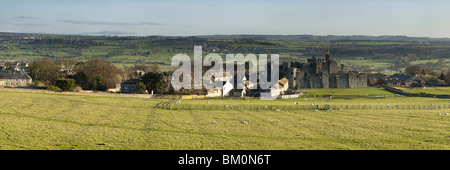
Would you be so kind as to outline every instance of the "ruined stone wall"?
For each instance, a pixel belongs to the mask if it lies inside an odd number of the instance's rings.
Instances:
[[[324,72],[322,73],[318,73],[321,74],[321,78],[322,82],[321,81],[322,87],[320,88],[329,88],[329,82],[330,78],[328,73]]]
[[[333,73],[335,74],[330,74],[330,88],[349,88],[349,73]]]
[[[367,74],[361,73],[359,74],[349,73],[349,88],[356,88],[367,87]]]
[[[329,73],[337,73],[338,71],[338,63],[335,61],[331,61],[330,64],[329,69]]]

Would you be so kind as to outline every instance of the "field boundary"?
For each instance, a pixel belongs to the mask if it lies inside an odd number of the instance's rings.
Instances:
[[[411,93],[403,91],[403,90],[388,86],[383,86],[385,89],[394,93],[406,96],[413,97],[425,97],[442,98],[446,98],[444,99],[450,98],[450,95],[433,94],[421,93]]]

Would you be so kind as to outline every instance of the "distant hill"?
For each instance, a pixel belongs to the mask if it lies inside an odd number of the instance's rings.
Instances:
[[[396,36],[376,36],[356,35],[344,36],[328,35],[324,36],[316,35],[204,35],[200,36],[194,36],[200,38],[212,39],[233,40],[247,39],[262,40],[268,40],[291,41],[393,41],[400,42],[398,41],[409,42],[439,42],[450,41],[450,38],[440,38],[418,37]]]
[[[393,36],[388,35],[382,36],[355,35],[344,36],[332,35],[274,35],[262,35],[240,34],[232,34],[230,35],[207,35],[185,36],[162,36],[158,35],[152,36],[117,36],[120,37],[133,37],[138,39],[140,37],[169,37],[173,38],[188,37],[193,37],[205,39],[226,40],[243,40],[248,39],[257,40],[280,41],[331,41],[329,42],[338,41],[380,41],[387,42],[385,41],[402,42],[450,42],[450,38],[440,38],[418,37],[411,37],[399,35]],[[76,34],[72,35],[56,34],[29,33],[20,33],[0,32],[0,36],[12,36],[10,35],[18,36],[22,35],[23,36],[76,36],[99,37],[117,37],[109,35],[101,36],[84,35]]]

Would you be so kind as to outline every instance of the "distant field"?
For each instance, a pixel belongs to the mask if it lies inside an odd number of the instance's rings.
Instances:
[[[271,111],[246,111],[230,110],[226,111],[170,110],[154,108],[158,103],[169,101],[164,99],[121,98],[90,96],[10,92],[0,91],[0,149],[145,149],[304,149],[401,149],[414,150],[431,149],[446,150],[450,149],[450,115],[444,115],[445,110],[346,110],[330,112],[314,112],[309,110],[283,111],[279,112]],[[369,103],[378,100],[382,102],[428,103],[449,102],[449,100],[397,97],[399,98],[374,99],[374,101],[361,99],[349,100]],[[210,100],[210,102],[218,101],[229,104],[248,103],[244,100]],[[192,102],[202,102],[207,105],[206,100],[182,100],[180,104]],[[291,104],[296,100],[276,100],[272,102]],[[268,102],[254,99],[248,102]],[[333,102],[346,102],[346,100],[333,100]],[[316,100],[311,98],[307,103]],[[249,124],[241,124],[242,120]]]
[[[340,62],[339,64],[352,65],[366,66],[375,67],[380,67],[393,66],[394,64],[395,63],[385,62],[370,60],[340,60]]]

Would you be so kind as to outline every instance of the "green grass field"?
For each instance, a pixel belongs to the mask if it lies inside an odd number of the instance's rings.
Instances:
[[[441,94],[450,95],[450,87],[435,87],[417,88],[403,88],[397,87],[397,88],[402,90],[406,92],[415,93],[419,93],[436,94]]]
[[[307,95],[394,95],[394,93],[387,91],[382,88],[372,87],[368,87],[366,88],[342,88],[336,89],[338,88],[322,89],[301,89],[299,90],[308,91],[304,94]]]
[[[0,91],[0,149],[100,149],[195,149],[353,149],[431,149],[446,150],[450,149],[450,115],[444,115],[448,110],[345,110],[333,112],[314,112],[309,110],[285,111],[246,111],[230,110],[226,111],[174,110],[160,109],[153,107],[159,103],[169,101],[165,99],[153,99],[70,95],[14,92]],[[386,102],[439,103],[449,103],[450,100],[398,97],[392,98],[378,99]],[[216,99],[210,102],[237,103],[246,103],[239,100]],[[276,100],[271,102],[291,104],[294,99]],[[180,104],[192,102],[202,102],[206,104],[206,100],[182,100]],[[369,103],[372,102],[362,98],[351,100]],[[256,99],[248,102],[264,102]],[[249,123],[242,125],[241,120]],[[346,101],[332,99],[337,102]]]

